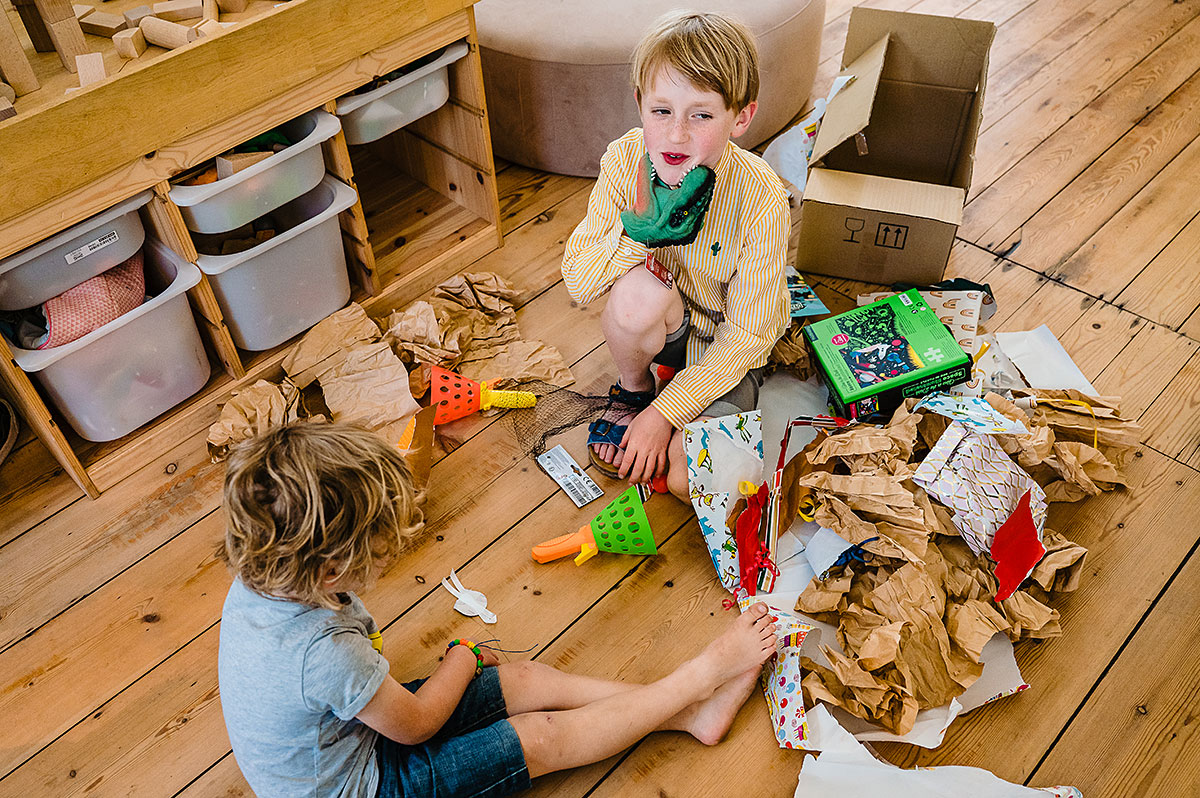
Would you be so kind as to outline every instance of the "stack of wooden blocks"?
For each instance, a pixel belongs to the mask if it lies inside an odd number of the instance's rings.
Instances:
[[[83,33],[111,38],[118,54],[124,59],[135,59],[142,55],[149,43],[172,50],[203,37],[211,37],[221,31],[220,12],[235,13],[245,10],[249,0],[168,0],[138,7],[119,15],[97,9],[93,6],[73,4],[68,0],[12,0],[36,52],[57,52],[65,69],[79,75],[79,89],[106,78],[103,54],[90,52]],[[15,30],[6,14],[0,13],[0,93],[0,121],[17,114],[13,104],[17,96],[37,90],[41,86]]]

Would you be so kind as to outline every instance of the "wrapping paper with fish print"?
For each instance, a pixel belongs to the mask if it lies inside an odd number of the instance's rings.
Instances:
[[[763,668],[762,679],[767,703],[779,747],[787,749],[802,749],[810,736],[806,718],[801,685],[800,650],[806,636],[814,627],[789,612],[770,607],[770,615],[776,627],[776,655]],[[744,596],[739,602],[739,607],[743,612],[757,599]]]
[[[688,465],[689,495],[721,584],[732,593],[738,585],[738,561],[735,540],[726,523],[729,509],[738,497],[738,483],[744,481],[760,484],[763,477],[763,449],[760,411],[755,411],[694,422],[684,427],[684,448]]]

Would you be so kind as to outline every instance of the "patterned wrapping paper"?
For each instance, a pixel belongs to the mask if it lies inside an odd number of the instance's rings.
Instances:
[[[934,412],[960,422],[980,432],[995,434],[1028,434],[1029,430],[1027,426],[1002,414],[984,400],[978,397],[953,395],[949,393],[937,393],[924,398],[914,407],[914,411],[924,409]]]
[[[979,350],[978,325],[982,318],[994,314],[994,307],[989,296],[981,291],[961,291],[933,290],[919,293],[949,329],[963,350],[974,360]],[[965,383],[950,388],[946,391],[957,396],[982,396],[982,380],[979,374],[973,373],[971,379]],[[861,306],[895,294],[894,290],[858,295],[856,302]],[[985,301],[989,304],[990,308],[984,309]]]
[[[801,686],[800,650],[806,636],[814,627],[788,612],[771,607],[770,611],[777,630],[776,656],[765,665],[762,677],[764,691],[779,747],[787,749],[805,748],[804,744],[810,737],[805,711]],[[739,600],[739,607],[743,612],[757,599],[746,597]]]
[[[954,512],[953,523],[976,555],[990,552],[995,532],[1010,516],[1025,492],[1030,492],[1030,506],[1035,526],[1039,535],[1043,532],[1046,516],[1045,492],[1025,471],[1015,464],[991,435],[974,433],[961,423],[956,421],[951,423],[913,475],[913,480]]]
[[[755,411],[696,422],[686,425],[684,431],[684,447],[688,465],[689,495],[722,586],[732,593],[738,586],[738,561],[736,544],[726,522],[729,509],[738,497],[738,482],[762,483],[763,449],[760,411]]]

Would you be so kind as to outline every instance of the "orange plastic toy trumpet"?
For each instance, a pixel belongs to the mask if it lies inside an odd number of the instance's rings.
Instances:
[[[577,532],[561,536],[532,547],[533,560],[542,564],[575,554],[575,565],[580,565],[599,552],[645,555],[655,554],[657,549],[644,508],[642,486],[631,486],[607,506],[589,524],[582,527]]]
[[[436,405],[434,420],[435,425],[459,419],[476,412],[494,407],[511,408],[529,408],[536,404],[536,395],[530,392],[498,390],[490,389],[486,382],[477,382],[437,366],[431,366],[431,404]]]

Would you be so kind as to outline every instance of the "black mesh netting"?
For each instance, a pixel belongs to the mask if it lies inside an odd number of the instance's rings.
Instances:
[[[514,385],[513,389],[533,392],[539,398],[533,408],[507,411],[507,415],[513,427],[516,440],[525,453],[535,458],[547,450],[547,443],[551,438],[575,427],[596,420],[611,402],[615,408],[627,409],[630,413],[636,413],[641,409],[612,400],[606,395],[587,395],[538,380],[531,380]]]

